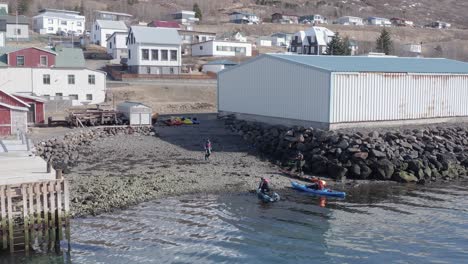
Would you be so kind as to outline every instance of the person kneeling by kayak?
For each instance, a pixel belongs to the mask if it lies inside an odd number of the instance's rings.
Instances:
[[[313,178],[310,180],[314,183],[306,186],[306,187],[312,189],[319,190],[323,190],[325,188],[326,184],[326,182],[325,181],[320,179],[321,178]]]
[[[259,184],[259,187],[258,187],[262,193],[265,193],[263,194],[270,192],[269,181],[269,180],[263,177],[262,177]]]

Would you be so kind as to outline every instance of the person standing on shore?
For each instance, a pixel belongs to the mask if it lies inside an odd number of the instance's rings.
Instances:
[[[295,158],[295,169],[298,174],[301,175],[303,174],[303,166],[305,165],[304,156],[299,150]]]
[[[204,146],[205,152],[205,162],[207,159],[208,161],[211,154],[212,148],[211,143],[209,139],[207,139]]]

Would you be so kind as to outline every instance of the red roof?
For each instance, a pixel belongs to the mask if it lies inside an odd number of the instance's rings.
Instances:
[[[175,21],[170,21],[154,20],[149,25],[149,26],[154,27],[171,28],[175,28],[179,29],[180,27],[180,25]]]

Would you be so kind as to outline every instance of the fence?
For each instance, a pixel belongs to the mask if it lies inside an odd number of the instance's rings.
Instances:
[[[59,250],[60,246],[60,241],[65,238],[68,242],[70,248],[69,192],[68,182],[63,179],[54,180],[12,185],[0,185],[0,208],[1,212],[0,225],[0,234],[3,250],[9,249],[11,253],[21,251],[29,252],[32,245],[41,245],[50,251]],[[61,171],[58,171],[58,175],[61,179]]]
[[[211,80],[216,78],[212,75],[198,74],[144,74],[137,74],[129,73],[122,71],[120,66],[115,66],[107,65],[106,70],[111,77],[115,80],[119,81],[133,79],[176,79],[181,80],[179,79],[190,80]]]

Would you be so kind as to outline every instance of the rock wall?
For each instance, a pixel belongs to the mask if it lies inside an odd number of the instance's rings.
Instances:
[[[238,133],[250,144],[256,147],[258,151],[280,165],[285,165],[293,158],[298,149],[304,154],[306,162],[304,170],[315,175],[329,176],[337,180],[341,180],[346,178],[388,180],[403,182],[414,182],[423,183],[432,181],[449,180],[467,175],[468,159],[468,129],[460,127],[432,127],[400,130],[376,131],[325,131],[311,128],[295,127],[271,126],[259,123],[237,120],[230,115],[225,121],[227,128]]]
[[[86,130],[81,130],[77,132],[72,132],[67,134],[62,138],[53,138],[36,144],[36,155],[51,163],[53,168],[58,169],[62,169],[64,173],[68,173],[70,166],[75,166],[79,156],[78,147],[85,145],[90,145],[93,141],[98,139],[122,134],[137,135],[154,136],[155,134],[154,130],[150,127],[106,127],[98,128],[100,127]]]

